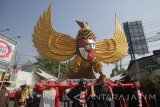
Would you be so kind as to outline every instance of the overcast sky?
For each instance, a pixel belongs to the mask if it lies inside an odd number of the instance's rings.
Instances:
[[[21,39],[16,39],[19,43],[18,50],[18,54],[37,55],[36,49],[33,47],[32,38],[33,29],[40,15],[42,15],[44,10],[45,10],[51,2],[52,6],[52,23],[57,31],[65,33],[75,37],[79,28],[75,21],[75,20],[79,19],[87,21],[91,26],[92,31],[95,33],[98,40],[107,38],[108,39],[112,37],[115,29],[115,13],[116,13],[121,23],[128,21],[142,20],[146,37],[154,36],[158,32],[160,32],[160,0],[0,0],[0,31],[6,29],[10,29],[10,31],[2,32],[7,35],[13,37],[17,36],[21,36]],[[105,64],[104,71],[109,77],[110,72],[114,65],[106,66]],[[128,56],[121,62],[126,66],[130,57]],[[23,62],[24,62],[28,59],[34,60],[32,57],[22,58]],[[152,43],[153,47],[148,49],[152,51],[155,44],[157,43]],[[141,55],[137,57],[142,57]]]

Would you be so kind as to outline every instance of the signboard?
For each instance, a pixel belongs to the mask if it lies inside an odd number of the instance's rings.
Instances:
[[[9,66],[9,63],[7,63],[0,61],[0,72],[6,72]]]
[[[145,37],[143,28],[142,23],[141,21],[136,21],[132,22],[127,22],[123,23],[124,30],[126,34],[129,45],[129,51],[130,53],[133,53],[131,52],[130,51],[133,51],[134,54],[142,54],[149,53],[146,40],[146,37]]]
[[[17,42],[11,38],[1,33],[0,34],[0,72],[4,72],[8,69],[8,65],[9,66],[12,59],[12,57],[14,53],[16,48]]]

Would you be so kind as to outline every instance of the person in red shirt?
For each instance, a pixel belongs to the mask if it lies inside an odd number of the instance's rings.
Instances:
[[[148,103],[143,93],[139,88],[140,88],[140,82],[136,80],[135,80],[133,84],[134,84],[134,89],[132,89],[132,90],[129,101],[129,107],[149,107]]]
[[[34,92],[41,94],[44,96],[45,96],[44,92],[45,91],[46,94],[47,93],[49,92],[46,92],[48,90],[52,90],[50,96],[52,94],[53,95],[55,93],[56,93],[55,96],[56,94],[55,98],[56,96],[55,102],[53,101],[54,102],[56,106],[54,107],[59,107],[59,98],[61,93],[63,95],[66,89],[71,88],[77,85],[78,84],[69,83],[71,84],[62,84],[58,83],[60,84],[54,82],[54,79],[49,79],[47,83],[45,83],[41,81],[36,84],[35,85]],[[40,102],[41,107],[45,107],[46,106],[41,106],[45,104],[41,103]],[[55,92],[54,93],[53,93],[53,89]]]
[[[116,89],[129,88],[134,88],[134,85],[130,83],[128,84],[123,84],[119,82],[117,83],[113,83],[108,80],[107,79],[105,75],[101,75],[99,78],[98,80],[97,78],[97,82],[94,86],[95,90],[99,91],[100,90],[104,91],[102,88],[101,90],[102,86],[106,88],[105,90],[107,94],[107,89],[108,91],[109,89],[108,94],[109,92],[112,99],[114,98],[114,100],[120,104],[116,105],[116,107],[126,107],[126,105],[127,107],[126,102],[122,93],[121,92],[119,97],[119,95],[114,93],[114,96],[112,90]],[[105,103],[109,105],[107,106],[110,106],[109,102],[110,103],[109,101],[108,103]],[[100,91],[98,94],[101,93]],[[98,104],[101,105],[101,104],[102,103]]]
[[[90,100],[93,100],[93,106],[96,107],[111,107],[111,101],[113,98],[113,93],[112,88],[108,85],[106,80],[107,80],[106,76],[105,75],[101,75],[98,79],[96,85],[94,85],[92,93],[95,94],[94,98]]]

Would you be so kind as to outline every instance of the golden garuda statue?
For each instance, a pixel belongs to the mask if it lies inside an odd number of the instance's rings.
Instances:
[[[102,69],[102,62],[107,64],[114,63],[120,60],[124,57],[128,50],[128,45],[126,37],[122,27],[121,26],[116,17],[116,28],[114,36],[112,39],[105,39],[100,41],[96,41],[96,37],[92,31],[91,32],[90,27],[87,22],[81,21],[76,21],[79,26],[80,26],[80,30],[78,31],[77,36],[76,38],[73,38],[69,35],[57,32],[52,26],[51,23],[51,4],[48,8],[39,19],[34,29],[33,38],[34,45],[37,49],[39,53],[50,60],[61,62],[65,61],[69,59],[71,60],[69,64],[69,70],[67,74],[63,78],[77,79],[81,78],[94,79],[96,78],[94,73],[99,73],[100,75],[103,74]]]

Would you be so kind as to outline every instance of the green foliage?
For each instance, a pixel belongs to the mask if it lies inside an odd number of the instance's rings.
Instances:
[[[60,77],[64,75],[64,73],[65,75],[68,70],[68,64],[61,64],[58,62],[51,61],[41,56],[37,56],[39,57],[36,57],[37,61],[35,64],[37,65],[37,68],[41,69],[46,72],[57,77],[58,77],[59,67],[59,63],[60,65]]]
[[[111,72],[110,77],[113,77],[115,73],[117,75],[124,73],[122,74],[127,74],[127,70],[123,68],[122,67],[119,71],[117,68],[113,68],[112,70],[112,74]]]
[[[151,75],[150,77],[141,81],[141,87],[143,91],[147,94],[155,94],[159,96],[160,96],[160,75]]]

